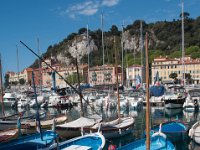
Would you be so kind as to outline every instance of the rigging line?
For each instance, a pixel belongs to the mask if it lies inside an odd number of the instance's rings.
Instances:
[[[29,50],[43,62],[50,68],[58,74],[71,88],[77,93],[81,96],[82,96],[82,94],[68,82],[60,73],[47,63],[46,63],[44,59],[43,59],[30,48],[24,43],[21,41],[19,42],[21,43]]]
[[[36,56],[50,68],[54,71],[55,71],[55,74],[56,72],[59,76],[60,77],[74,90],[78,95],[79,93],[79,97],[80,95],[82,99],[89,105],[91,109],[93,109],[94,112],[99,115],[99,114],[95,109],[94,110],[92,106],[90,106],[90,104],[86,101],[88,100],[85,100],[81,92],[80,92],[67,81],[61,74],[50,65],[47,63],[46,63],[44,59],[43,59],[39,56],[37,56],[39,55],[35,53],[32,49],[27,46],[24,42],[20,41],[20,43],[23,45]]]

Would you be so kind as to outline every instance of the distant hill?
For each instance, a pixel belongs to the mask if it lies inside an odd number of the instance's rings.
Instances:
[[[43,55],[43,58],[49,58],[54,55],[55,60],[60,62],[64,65],[73,63],[73,59],[77,57],[80,63],[88,63],[88,51],[90,51],[89,55],[90,57],[90,66],[98,65],[102,65],[103,58],[102,49],[102,33],[100,29],[92,31],[89,31],[89,44],[87,41],[86,28],[80,28],[77,33],[72,33],[69,35],[62,41],[53,45],[50,45],[47,50]],[[160,21],[153,23],[148,24],[142,21],[143,29],[143,40],[145,37],[145,33],[148,32],[149,36],[149,54],[150,60],[160,55],[168,55],[171,57],[181,57],[181,19],[175,20],[171,21]],[[132,65],[133,64],[141,64],[140,41],[140,20],[136,20],[131,24],[124,27],[124,36],[123,40],[124,52],[124,64]],[[186,55],[191,55],[193,58],[200,57],[200,16],[195,19],[189,17],[189,13],[185,13],[184,25],[185,27],[185,41]],[[104,31],[104,53],[105,63],[115,63],[115,51],[116,49],[118,59],[121,60],[121,52],[122,54],[121,47],[122,31],[119,31],[117,25],[112,25],[109,31]],[[36,68],[38,67],[37,60],[29,67]],[[145,58],[144,51],[142,57]],[[115,38],[115,44],[113,43]],[[117,63],[121,63],[120,61]]]

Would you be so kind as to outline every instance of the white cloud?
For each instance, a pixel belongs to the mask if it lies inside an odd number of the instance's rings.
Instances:
[[[95,14],[98,10],[99,6],[99,2],[95,1],[91,1],[91,0],[89,1],[84,1],[86,2],[76,4],[70,7],[64,12],[61,14],[67,14],[69,17],[74,19],[77,15],[87,15],[87,16]]]
[[[171,0],[164,0],[167,2],[173,1]]]
[[[107,6],[110,7],[118,4],[119,2],[119,0],[103,0],[102,3],[103,6]]]
[[[119,2],[119,0],[95,0],[97,1],[91,0],[87,0],[84,2],[75,4],[75,5],[69,7],[64,11],[59,14],[63,15],[67,15],[66,14],[71,18],[75,19],[78,15],[84,15],[88,16],[93,15],[98,12],[99,8],[102,7],[111,7],[118,4]]]

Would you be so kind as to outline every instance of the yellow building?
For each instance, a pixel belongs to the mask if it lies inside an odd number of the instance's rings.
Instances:
[[[105,85],[103,84],[112,85],[117,83],[116,69],[114,65],[101,65],[103,66],[99,66],[91,67],[89,70],[89,83],[93,85]],[[121,84],[122,80],[122,73],[121,66],[118,66],[118,83]]]
[[[164,57],[160,56],[159,58],[155,58],[153,62],[152,63],[152,72],[151,70],[152,76],[152,82],[154,82],[154,79],[157,71],[158,71],[160,79],[164,82],[172,81],[172,79],[168,76],[172,73],[177,73],[177,78],[179,79],[183,79],[183,73],[185,73],[190,74],[192,79],[193,79],[193,83],[198,84],[200,83],[200,59],[193,59],[190,57],[185,57],[183,64],[181,58],[177,58],[171,59],[173,58]]]
[[[27,85],[32,79],[31,80],[32,74],[33,69],[31,68],[27,68],[25,69],[21,72],[17,73],[13,72],[8,72],[9,78],[9,83],[12,83],[10,84],[17,82],[18,83],[20,79],[24,79]]]
[[[145,78],[143,73],[144,71],[143,72],[143,67],[140,65],[131,65],[133,66],[128,66],[130,67],[126,68],[126,79],[128,83],[128,85],[130,85],[135,86],[136,84],[136,79],[138,75],[139,75],[141,79],[141,83],[142,82],[144,83],[145,81],[144,80]]]

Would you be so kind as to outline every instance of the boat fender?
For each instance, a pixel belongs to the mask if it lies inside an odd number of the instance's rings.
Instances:
[[[121,134],[121,129],[119,129],[119,134]]]
[[[109,146],[108,145],[108,150],[116,150],[117,148],[115,147],[117,146],[113,144],[113,141],[109,141],[111,142]]]
[[[101,130],[102,125],[103,124],[99,123],[98,132],[98,134]]]
[[[81,128],[81,135],[83,136],[84,135],[83,128],[82,126]]]
[[[188,134],[190,138],[192,138],[194,134],[194,129],[192,127],[189,131],[189,134]]]

